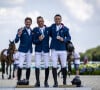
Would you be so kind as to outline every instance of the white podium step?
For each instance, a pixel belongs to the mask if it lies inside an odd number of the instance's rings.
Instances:
[[[81,87],[77,88],[15,88],[15,90],[93,90],[91,88],[87,87]]]
[[[0,90],[92,90],[92,88],[88,87],[77,87],[79,88],[76,87],[74,88],[0,88]]]

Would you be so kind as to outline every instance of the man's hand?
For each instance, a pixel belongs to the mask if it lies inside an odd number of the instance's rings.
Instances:
[[[63,42],[64,40],[62,37],[58,36],[57,35],[57,39]]]
[[[19,28],[21,29],[18,29],[18,36],[20,37],[22,34],[23,28]]]
[[[65,40],[61,37],[60,36],[60,41],[64,42],[63,41]]]
[[[41,36],[40,34],[39,39],[41,42],[44,38],[44,36],[42,35]]]

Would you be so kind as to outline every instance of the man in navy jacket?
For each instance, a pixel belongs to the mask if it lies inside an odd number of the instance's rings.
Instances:
[[[45,76],[44,85],[45,87],[49,87],[48,83],[49,69],[49,64],[48,66],[49,62],[49,30],[44,24],[44,22],[43,17],[39,16],[38,18],[37,16],[37,21],[38,27],[35,27],[33,30],[34,35],[33,42],[35,45],[35,66],[36,66],[35,70],[36,82],[35,87],[40,87],[40,79],[39,81],[40,70],[39,70],[41,63],[40,65],[42,58],[44,60],[45,70]]]
[[[32,53],[32,41],[33,37],[31,28],[30,27],[32,23],[32,19],[30,17],[26,17],[28,18],[25,18],[25,27],[18,29],[18,32],[15,39],[15,43],[18,43],[20,40],[19,49],[18,47],[19,55],[19,60],[18,73],[17,74],[18,80],[17,84],[19,85],[19,82],[21,79],[22,70],[25,59],[26,61],[26,69],[27,67],[26,72],[26,78],[27,84],[29,84],[30,70],[31,65]]]
[[[52,38],[50,47],[51,51],[51,57],[53,64],[52,72],[53,74],[54,82],[54,86],[52,87],[57,87],[58,86],[57,77],[57,66],[58,58],[60,58],[61,62],[62,71],[63,77],[63,85],[67,84],[66,83],[66,73],[67,75],[66,66],[67,55],[66,48],[66,43],[71,40],[70,34],[69,33],[69,29],[61,23],[62,18],[61,15],[57,14],[56,16],[55,14],[54,21],[55,19],[55,24],[52,24],[50,28],[50,32],[51,38]]]

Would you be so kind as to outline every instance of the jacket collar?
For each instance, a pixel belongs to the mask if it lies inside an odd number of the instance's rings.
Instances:
[[[29,35],[26,27],[24,27],[24,29],[29,36],[31,35],[32,29],[30,27],[30,35]]]
[[[57,30],[56,25],[57,24],[53,24],[52,27],[56,30]],[[61,31],[64,27],[64,24],[62,23],[61,22],[62,27],[60,29]]]

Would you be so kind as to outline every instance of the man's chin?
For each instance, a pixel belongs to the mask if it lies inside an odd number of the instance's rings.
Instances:
[[[30,26],[26,26],[26,28],[30,28]]]

